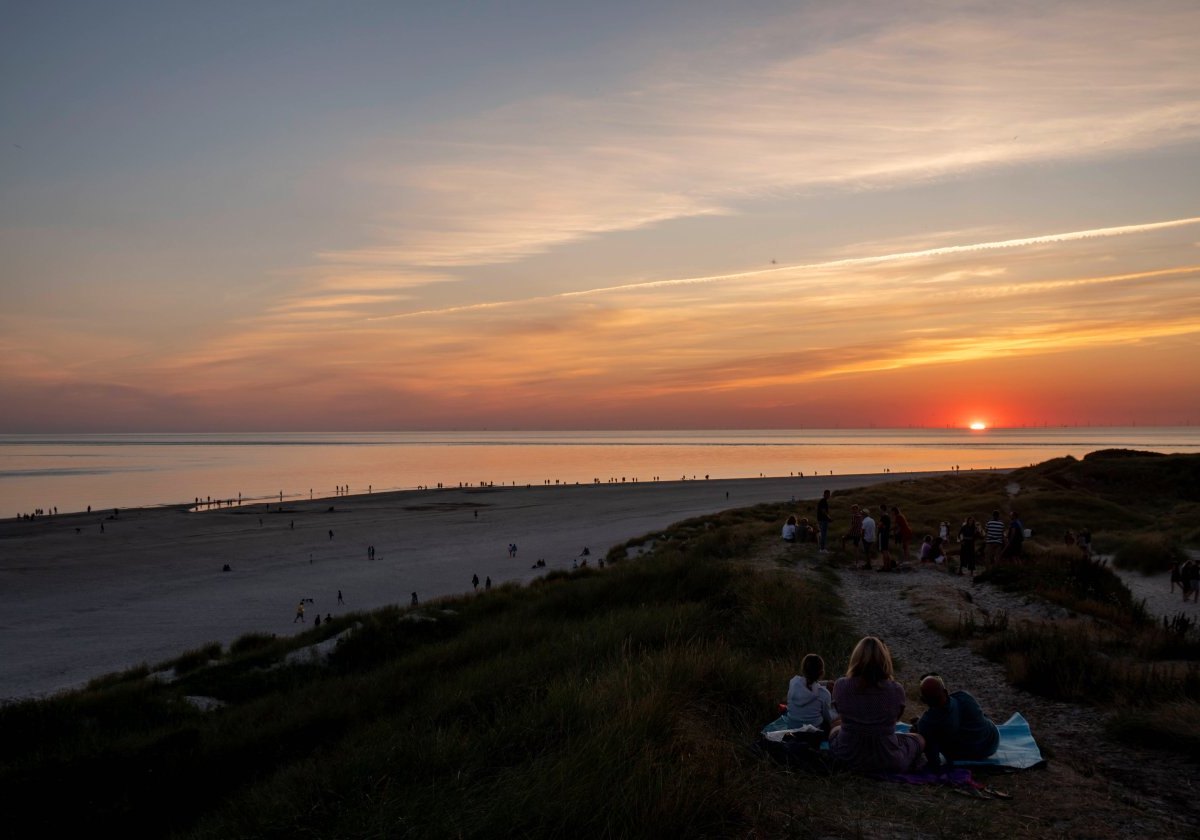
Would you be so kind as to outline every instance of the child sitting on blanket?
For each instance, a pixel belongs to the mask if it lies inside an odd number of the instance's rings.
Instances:
[[[824,673],[824,663],[822,658],[815,654],[808,654],[802,659],[801,674],[793,677],[789,683],[786,714],[790,722],[796,729],[808,724],[821,730],[824,736],[828,735],[833,719],[831,695],[827,687],[819,681]]]

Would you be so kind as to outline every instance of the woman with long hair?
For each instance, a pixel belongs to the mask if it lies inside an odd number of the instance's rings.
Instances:
[[[906,700],[903,686],[895,681],[891,653],[882,640],[868,635],[859,641],[851,656],[847,674],[836,681],[832,694],[833,704],[839,717],[829,737],[830,754],[854,770],[865,772],[907,772],[920,764],[924,748],[924,739],[918,734],[895,732],[895,724],[903,716]]]

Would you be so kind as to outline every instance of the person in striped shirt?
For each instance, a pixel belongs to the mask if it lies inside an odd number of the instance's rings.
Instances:
[[[998,509],[994,509],[991,514],[991,518],[986,524],[984,529],[985,547],[984,561],[986,566],[990,568],[996,564],[1000,556],[1003,546],[1006,526]]]

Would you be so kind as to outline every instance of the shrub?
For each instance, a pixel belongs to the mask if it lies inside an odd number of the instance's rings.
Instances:
[[[1200,753],[1200,706],[1193,702],[1178,701],[1147,709],[1140,707],[1127,709],[1119,712],[1107,722],[1106,727],[1111,736],[1121,741],[1137,746],[1149,746],[1174,751],[1191,758]]]
[[[1176,540],[1165,534],[1156,533],[1135,536],[1127,540],[1118,547],[1113,556],[1113,563],[1120,568],[1138,571],[1147,576],[1167,571],[1173,563],[1183,563],[1187,557],[1185,550]]]
[[[230,646],[229,651],[231,655],[241,655],[252,651],[259,650],[272,644],[277,639],[273,634],[257,633],[247,633],[237,638]]]
[[[1057,699],[1085,703],[1101,702],[1110,698],[1113,692],[1113,675],[1109,660],[1095,653],[1097,639],[1088,629],[1075,626],[1026,625],[988,638],[982,643],[982,650],[988,657],[1005,663],[1008,682],[1037,694]]]
[[[1007,631],[1009,626],[1009,616],[1007,610],[998,610],[993,613],[984,614],[981,621],[977,619],[974,612],[961,611],[955,628],[944,634],[953,640],[972,639],[981,636],[987,636]]]
[[[86,690],[100,690],[128,682],[139,682],[149,675],[150,669],[148,665],[143,663],[127,670],[94,678],[86,684]]]
[[[220,658],[222,650],[221,645],[215,641],[199,648],[188,651],[173,660],[166,663],[164,667],[173,667],[176,674],[181,675],[194,671],[206,665],[212,660]]]
[[[1134,599],[1130,590],[1110,568],[1098,561],[1084,558],[1077,551],[1052,549],[1036,555],[1028,563],[998,565],[987,570],[976,579],[995,584],[1006,590],[1033,594],[1071,609],[1131,628],[1147,625],[1150,620],[1143,601]]]

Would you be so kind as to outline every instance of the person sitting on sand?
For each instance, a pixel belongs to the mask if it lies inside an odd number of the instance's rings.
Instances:
[[[791,543],[796,541],[798,527],[796,517],[794,515],[789,516],[782,529],[782,539],[787,542]]]
[[[933,536],[926,534],[919,549],[919,554],[918,558],[921,563],[931,562],[933,558]]]
[[[906,772],[919,766],[926,742],[919,734],[895,732],[895,723],[902,718],[906,700],[903,686],[893,679],[894,670],[890,652],[884,642],[872,635],[859,640],[851,655],[847,674],[836,681],[832,693],[833,705],[840,719],[836,721],[829,737],[829,753],[836,759],[851,769],[863,772]]]
[[[945,544],[941,537],[933,538],[931,553],[931,559],[934,564],[941,565],[946,563]]]
[[[816,539],[816,531],[807,518],[802,518],[797,525],[797,540],[801,542],[814,542]]]
[[[822,730],[823,734],[827,737],[832,725],[832,700],[829,690],[820,680],[824,673],[824,661],[818,654],[808,654],[803,659],[801,665],[801,674],[793,676],[789,683],[786,714],[790,725],[795,729],[808,725]]]
[[[923,678],[920,687],[921,700],[929,707],[916,723],[917,732],[926,739],[926,756],[930,766],[936,769],[940,764],[939,753],[950,763],[956,760],[976,760],[988,758],[996,752],[1000,738],[998,728],[983,712],[975,698],[966,691],[949,692],[940,676],[931,673]]]

